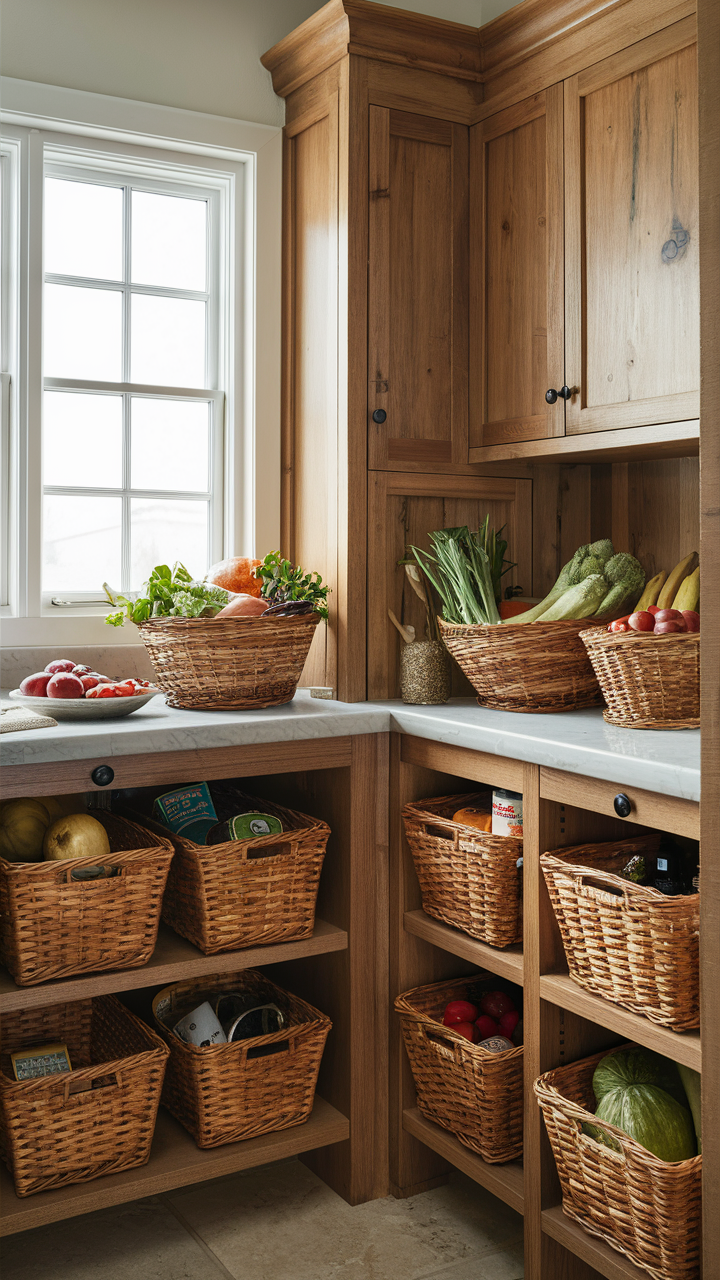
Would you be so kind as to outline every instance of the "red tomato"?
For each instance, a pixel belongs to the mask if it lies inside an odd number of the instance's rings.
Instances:
[[[648,632],[653,630],[655,620],[652,614],[646,610],[632,613],[628,619],[628,626],[633,630],[639,632]]]
[[[503,1014],[514,1011],[516,1006],[513,1001],[505,992],[497,990],[483,994],[481,1001],[481,1006],[483,1013],[488,1014],[497,1020],[501,1018]]]
[[[520,1019],[520,1017],[517,1011],[510,1011],[502,1015],[499,1025],[501,1033],[510,1039]]]
[[[497,1021],[487,1014],[483,1014],[476,1020],[475,1024],[481,1039],[485,1039],[497,1034],[499,1029]],[[508,1017],[513,1015],[504,1015]]]
[[[472,1043],[478,1043],[479,1039],[479,1033],[474,1024],[470,1022],[463,1021],[452,1024],[450,1029],[466,1038]]]
[[[629,626],[627,622],[623,620],[617,620],[609,624],[608,629],[607,627],[608,632],[617,633],[621,633],[629,631]]]
[[[448,1003],[445,1010],[443,1018],[443,1024],[447,1026],[463,1022],[474,1022],[478,1015],[479,1011],[477,1007],[469,1002],[464,1000],[456,1000]]]

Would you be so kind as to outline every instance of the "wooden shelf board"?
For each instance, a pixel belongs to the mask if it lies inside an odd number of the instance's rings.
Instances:
[[[5,968],[0,969],[0,1011],[46,1006],[51,1004],[81,999],[110,992],[118,992],[169,983],[209,973],[224,973],[347,949],[348,941],[347,931],[316,918],[313,934],[307,939],[251,947],[241,950],[206,956],[191,943],[161,923],[154,953],[149,962],[140,968],[83,975],[55,980],[32,987],[18,987]]]
[[[404,927],[406,931],[441,949],[448,951],[519,985],[523,984],[523,954],[520,946],[500,950],[471,937],[463,932],[431,917],[420,909],[404,913]]]
[[[144,1166],[79,1184],[38,1193],[25,1199],[16,1196],[11,1178],[4,1165],[0,1166],[0,1235],[7,1235],[111,1206],[291,1157],[301,1153],[344,1141],[349,1138],[349,1120],[317,1094],[311,1115],[306,1124],[208,1150],[200,1150],[189,1133],[161,1106],[149,1162]]]
[[[506,1164],[490,1164],[459,1142],[454,1135],[425,1118],[416,1108],[403,1110],[403,1128],[453,1165],[522,1215],[524,1208],[524,1191],[523,1168],[521,1161],[513,1161]]]
[[[699,1072],[701,1068],[701,1044],[699,1031],[693,1031],[679,1034],[653,1023],[641,1016],[630,1012],[584,990],[567,975],[545,975],[540,977],[540,992],[541,998],[641,1044]]]
[[[617,1252],[602,1240],[589,1234],[577,1223],[563,1213],[561,1205],[542,1212],[542,1228],[544,1232],[592,1267],[608,1280],[648,1280],[648,1271],[640,1268],[624,1255]]]
[[[509,442],[469,448],[469,463],[476,464],[528,459],[540,462],[622,462],[635,460],[695,456],[699,451],[699,420],[693,419],[681,422],[548,438],[532,441]]]

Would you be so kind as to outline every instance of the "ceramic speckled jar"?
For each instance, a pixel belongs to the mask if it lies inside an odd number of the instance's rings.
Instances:
[[[443,704],[449,699],[451,688],[451,668],[450,657],[444,645],[440,641],[426,640],[403,645],[401,653],[401,694],[403,702],[410,704],[429,705]]]

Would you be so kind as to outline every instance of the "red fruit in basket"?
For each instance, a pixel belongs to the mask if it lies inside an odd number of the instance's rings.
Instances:
[[[630,629],[639,632],[648,632],[653,630],[655,623],[655,618],[646,610],[633,613],[628,619],[628,625]]]
[[[52,676],[46,672],[39,672],[24,678],[20,685],[20,693],[26,696],[41,697],[47,696],[47,686]]]
[[[47,686],[47,697],[61,699],[82,698],[85,692],[81,678],[69,672],[62,671],[54,673]]]
[[[502,1015],[499,1024],[500,1032],[509,1038],[511,1038],[520,1019],[520,1015],[517,1011],[513,1010]]]
[[[503,991],[497,990],[483,994],[481,1001],[481,1007],[483,1012],[498,1020],[506,1013],[511,1012],[515,1010],[515,1005],[512,999]]]
[[[51,675],[60,672],[66,672],[70,673],[74,670],[75,664],[73,660],[67,659],[56,659],[46,665],[45,672],[49,672]]]
[[[663,634],[682,633],[688,631],[683,619],[679,620],[672,620],[656,623],[653,634]]]
[[[698,632],[700,629],[700,616],[696,611],[690,610],[681,610],[688,632]]]
[[[618,633],[628,632],[630,630],[628,622],[624,620],[616,620],[608,625],[607,632]]]
[[[468,1022],[473,1023],[477,1017],[479,1012],[478,1008],[469,1002],[464,1000],[456,1000],[448,1003],[445,1009],[443,1020],[444,1025],[449,1026],[457,1023]]]
[[[654,614],[655,624],[670,621],[683,621],[683,617],[681,612],[672,608],[670,609],[660,609]]]
[[[486,1014],[483,1014],[475,1020],[475,1024],[481,1040],[488,1038],[498,1033],[499,1027],[496,1020]]]
[[[462,1021],[463,1022],[453,1023],[450,1029],[460,1034],[474,1044],[478,1043],[480,1038],[479,1032],[474,1024],[470,1022]]]

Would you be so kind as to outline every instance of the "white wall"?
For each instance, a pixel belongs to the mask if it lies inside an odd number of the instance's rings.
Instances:
[[[2,45],[0,68],[2,75],[268,124],[283,124],[283,103],[274,96],[269,75],[260,64],[259,56],[321,6],[316,0],[2,0]],[[394,0],[395,6],[477,26],[510,7],[506,0]]]

